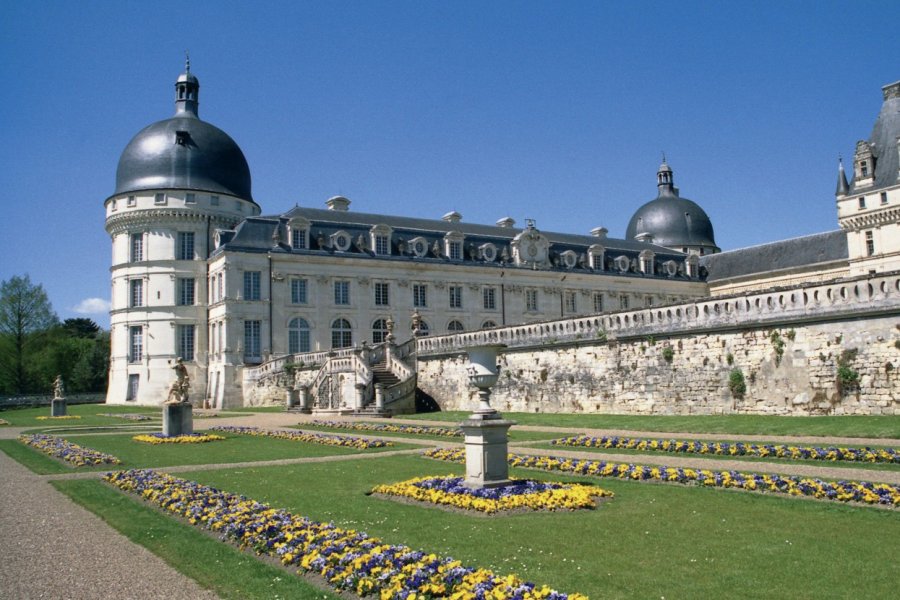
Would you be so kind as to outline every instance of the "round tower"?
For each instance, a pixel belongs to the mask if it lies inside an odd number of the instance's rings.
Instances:
[[[207,259],[213,247],[213,238],[217,229],[233,229],[243,218],[259,214],[259,207],[252,198],[250,170],[241,149],[225,132],[199,119],[199,81],[188,64],[175,83],[175,116],[144,127],[126,146],[118,163],[115,192],[105,201],[106,229],[112,240],[111,293],[111,352],[107,403],[162,404],[174,376],[172,368],[179,356],[187,367],[192,387],[190,397],[198,403],[206,396],[209,292]]]

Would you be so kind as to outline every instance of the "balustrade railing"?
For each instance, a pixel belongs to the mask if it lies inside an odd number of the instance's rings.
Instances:
[[[843,279],[824,283],[806,284],[748,294],[715,297],[669,305],[498,328],[440,336],[416,338],[416,351],[419,356],[463,351],[467,347],[489,344],[504,344],[510,347],[526,347],[560,342],[595,341],[692,331],[727,329],[757,324],[835,319],[847,315],[874,315],[900,312],[900,271],[886,274]]]

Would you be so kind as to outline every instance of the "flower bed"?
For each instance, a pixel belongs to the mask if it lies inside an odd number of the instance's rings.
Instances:
[[[724,488],[734,488],[752,491],[780,493],[796,496],[805,496],[823,500],[849,501],[897,507],[900,503],[900,486],[851,481],[828,482],[816,479],[729,471],[700,470],[668,467],[645,466],[623,463],[544,456],[532,456],[509,454],[509,464],[514,467],[522,467],[600,477],[611,477],[641,481],[670,482]],[[465,462],[465,453],[461,450],[432,449],[424,453],[427,457],[454,462]]]
[[[40,416],[36,417],[36,420],[77,420],[83,417],[76,415],[65,415],[63,416]]]
[[[463,437],[463,432],[459,429],[454,429],[442,427],[382,424],[314,420],[309,424],[317,427],[341,429],[348,429],[360,431],[369,431],[439,436],[448,437]],[[303,423],[298,424],[302,427]]]
[[[900,452],[893,448],[811,447],[803,447],[783,445],[762,445],[738,443],[626,438],[615,436],[608,436],[595,437],[580,435],[553,440],[551,444],[562,446],[619,449],[681,453],[706,454],[721,456],[741,456],[806,460],[866,462],[871,463],[891,463],[900,464]]]
[[[362,449],[376,448],[393,446],[392,443],[379,440],[369,440],[361,438],[348,436],[314,434],[288,430],[269,430],[256,427],[220,426],[214,426],[211,430],[243,435],[270,437],[295,441]]]
[[[11,423],[4,419],[0,419],[0,426],[5,425],[11,425],[9,424]]]
[[[191,444],[225,440],[222,436],[211,434],[197,433],[172,436],[167,436],[159,431],[154,433],[137,435],[132,438],[135,441],[156,445],[163,444]]]
[[[436,597],[533,600],[540,598],[555,600],[587,600],[583,595],[561,593],[526,582],[513,575],[499,576],[490,571],[463,566],[459,561],[386,543],[363,532],[339,528],[332,524],[318,522],[239,496],[186,480],[148,470],[132,470],[106,474],[105,480],[120,489],[137,495],[171,513],[187,519],[193,525],[210,530],[246,549],[275,558],[284,565],[298,568],[298,573],[316,573],[337,591],[390,599],[432,598]]]
[[[98,416],[106,417],[115,418],[132,421],[147,421],[152,419],[146,415],[136,414],[122,413],[118,414],[112,413],[99,413]]]
[[[42,434],[20,435],[18,440],[51,456],[67,461],[77,467],[111,464],[118,464],[122,463],[117,457],[74,444],[62,438]]]
[[[532,480],[514,480],[510,485],[481,489],[470,489],[464,485],[464,477],[452,476],[442,477],[422,477],[387,485],[375,486],[373,493],[413,499],[417,501],[492,514],[503,511],[524,510],[569,510],[595,508],[597,498],[613,496],[611,492],[592,486],[544,482]]]

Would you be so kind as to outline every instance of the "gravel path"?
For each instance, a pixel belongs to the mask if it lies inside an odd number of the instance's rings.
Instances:
[[[0,470],[3,478],[0,497],[0,598],[12,600],[51,599],[139,599],[164,598],[172,600],[192,600],[215,599],[217,595],[203,588],[165,563],[162,559],[118,533],[92,513],[75,504],[51,486],[45,477],[37,476],[0,451]]]

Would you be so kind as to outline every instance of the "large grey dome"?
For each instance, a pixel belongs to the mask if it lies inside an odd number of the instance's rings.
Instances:
[[[680,197],[673,183],[672,171],[664,162],[658,173],[659,194],[657,198],[643,205],[634,213],[626,229],[626,239],[634,239],[644,235],[649,235],[653,244],[680,250],[684,248],[697,249],[703,254],[718,252],[719,249],[715,242],[713,226],[706,212],[697,204],[689,199]]]
[[[232,195],[252,202],[250,170],[244,154],[232,138],[218,128],[199,119],[197,112],[199,83],[193,75],[188,73],[181,76],[176,83],[176,115],[172,118],[154,123],[140,131],[127,145],[118,161],[115,195],[153,189],[184,189]]]

